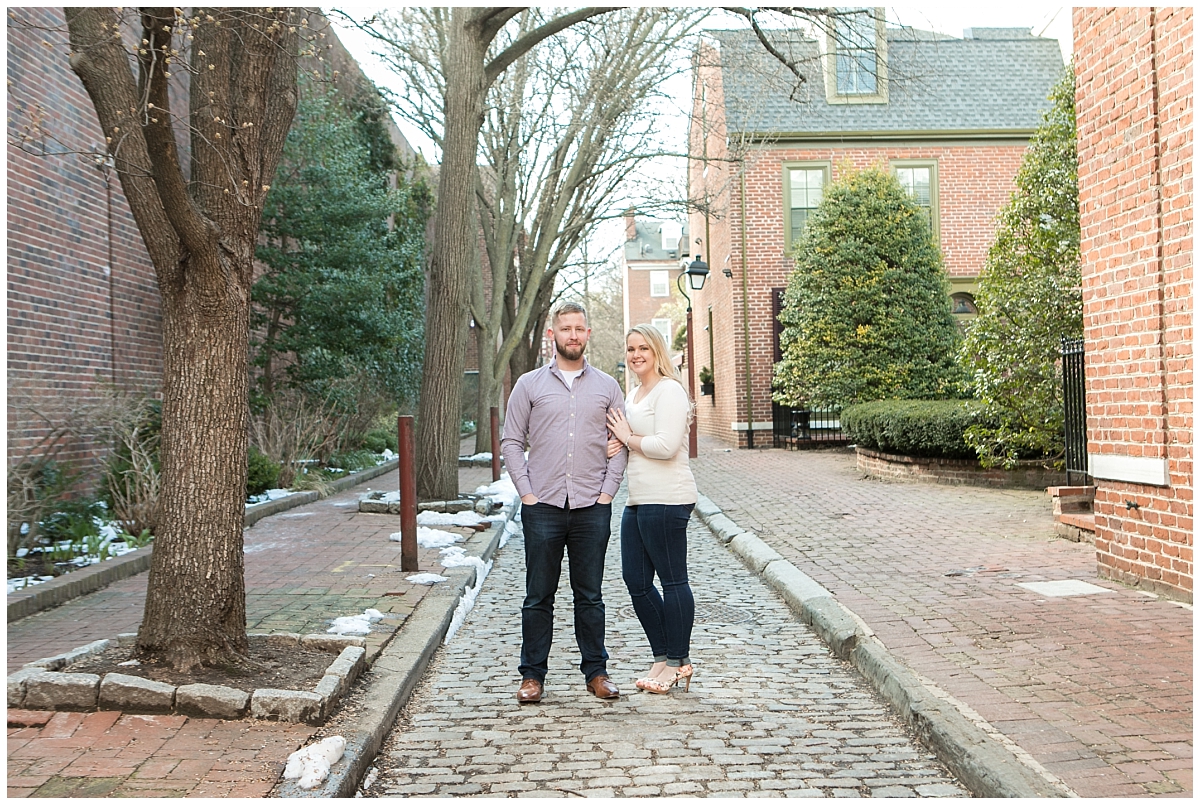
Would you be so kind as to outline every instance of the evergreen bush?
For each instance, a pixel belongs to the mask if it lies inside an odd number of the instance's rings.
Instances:
[[[247,496],[259,495],[276,486],[282,466],[251,444],[248,451]]]
[[[382,453],[385,449],[389,449],[394,453],[398,451],[398,434],[393,430],[381,428],[375,428],[365,434],[362,441],[362,447],[376,454]]]
[[[1050,93],[1051,106],[1031,141],[1016,179],[1017,190],[999,216],[999,227],[985,263],[976,300],[979,316],[970,323],[962,350],[963,361],[972,372],[976,393],[986,407],[989,423],[973,426],[966,436],[985,466],[1010,465],[1024,456],[1043,456],[1060,462],[1064,451],[1064,421],[1060,348],[1061,339],[1082,336],[1082,301],[1073,64]]]
[[[839,415],[843,432],[859,446],[883,452],[920,457],[975,458],[975,452],[965,439],[966,429],[981,424],[985,411],[981,403],[971,400],[879,400],[846,407]]]
[[[814,408],[834,408],[884,398],[943,398],[961,395],[966,377],[955,361],[960,336],[951,312],[948,281],[925,212],[913,202],[892,174],[877,166],[860,171],[844,169],[844,175],[826,188],[822,202],[809,218],[794,251],[796,267],[789,281],[781,314],[783,360],[774,367],[774,400],[784,404]]]

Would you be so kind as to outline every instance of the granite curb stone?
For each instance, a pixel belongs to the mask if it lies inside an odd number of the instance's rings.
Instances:
[[[773,562],[783,561],[783,557],[754,534],[743,532],[728,540],[722,540],[742,561],[753,572],[761,574],[766,567]]]
[[[878,639],[864,631],[858,619],[825,589],[753,535],[742,534],[728,541],[721,538],[718,529],[727,530],[729,519],[706,497],[701,494],[695,510],[700,518],[748,567],[759,573],[776,589],[803,621],[810,624],[836,655],[851,662],[914,730],[922,742],[931,749],[977,797],[1069,797],[1069,792],[1035,771],[951,705],[928,690],[911,670],[898,661]]]
[[[272,792],[273,796],[292,798],[353,797],[401,709],[405,705],[446,634],[459,601],[466,589],[475,583],[476,573],[474,567],[446,568],[442,573],[449,581],[434,586],[422,599],[402,627],[385,647],[363,675],[368,690],[355,729],[344,736],[347,742],[342,760],[335,764],[324,784],[311,790],[300,789],[293,780],[281,780]],[[489,561],[498,548],[508,522],[515,516],[515,506],[505,506],[504,519],[493,522],[492,527],[469,538],[463,545],[467,555]]]
[[[249,707],[250,693],[226,686],[198,683],[180,686],[175,693],[175,707],[178,712],[188,715],[229,719],[241,719],[246,713]]]
[[[249,693],[228,687],[199,684],[176,687],[168,684],[115,672],[103,675],[62,673],[61,669],[83,657],[99,653],[112,644],[113,640],[99,640],[68,652],[34,661],[8,677],[7,705],[11,708],[58,710],[80,709],[125,710],[133,712],[165,713],[176,712],[203,717],[240,718],[249,710],[253,717],[319,724],[331,713],[339,698],[349,687],[365,665],[365,639],[357,636],[281,633],[275,634],[251,633],[280,646],[303,646],[332,653],[339,651],[313,692],[269,689],[259,689]],[[137,635],[124,633],[115,640],[118,646],[131,646]],[[84,690],[96,679],[95,690]]]
[[[176,686],[135,676],[116,673],[107,673],[102,679],[99,690],[99,705],[101,709],[110,709],[142,713],[170,713],[174,706],[176,694]]]
[[[11,623],[38,612],[58,606],[68,601],[106,587],[114,583],[146,571],[150,568],[152,551],[151,545],[70,573],[55,579],[9,595],[7,602],[7,622]],[[244,527],[249,527],[263,518],[321,499],[322,495],[314,491],[305,491],[251,506],[246,508]],[[332,482],[329,494],[339,492],[398,468],[399,462],[397,458]]]
[[[19,706],[25,709],[62,710],[88,710],[96,708],[101,678],[94,674],[43,671],[25,678],[23,701]]]

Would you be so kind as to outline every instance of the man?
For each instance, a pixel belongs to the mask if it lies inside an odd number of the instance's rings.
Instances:
[[[553,633],[553,608],[565,548],[574,602],[575,633],[587,690],[599,698],[610,699],[620,696],[607,674],[608,654],[604,648],[605,612],[601,592],[605,554],[610,535],[611,502],[620,485],[627,458],[624,450],[607,459],[607,411],[624,408],[621,390],[616,380],[587,363],[583,355],[590,333],[584,308],[575,302],[561,302],[553,308],[547,335],[554,340],[556,356],[549,364],[520,376],[510,396],[502,440],[502,455],[511,478],[521,497],[526,566],[526,595],[522,607],[521,685],[516,695],[521,704],[541,701]],[[524,451],[529,443],[528,462]]]

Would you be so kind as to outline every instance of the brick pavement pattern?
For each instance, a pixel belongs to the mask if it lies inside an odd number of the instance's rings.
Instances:
[[[33,711],[9,711],[7,745],[8,797],[135,797],[154,796],[265,797],[282,772],[283,760],[315,732],[315,728],[301,724],[200,719],[171,715],[139,715],[110,711],[80,713]]]
[[[266,796],[281,774],[287,755],[308,741],[315,729],[305,725],[126,714],[110,710],[90,714],[9,711],[8,751],[8,796]],[[375,608],[386,614],[367,637],[369,652],[385,644],[430,588],[405,582],[399,564],[400,545],[387,537],[400,529],[397,515],[359,514],[356,501],[369,489],[397,489],[398,471],[322,500],[261,520],[245,532],[248,631],[324,633],[333,618]],[[8,625],[8,672],[27,662],[139,628],[148,574],[142,573],[54,609],[35,614]],[[490,469],[460,469],[460,487],[466,492],[491,481]],[[437,549],[419,550],[420,570],[439,570]]]
[[[388,540],[388,535],[400,530],[398,515],[360,514],[356,502],[369,489],[398,489],[398,471],[378,477],[344,492],[261,520],[244,532],[248,631],[323,633],[332,619],[374,608],[388,615],[368,643],[381,644],[414,608],[429,587],[407,584],[399,574],[399,544]],[[148,574],[142,573],[53,609],[34,614],[8,625],[8,673],[18,670],[23,664],[121,633],[136,632],[142,618]],[[460,469],[460,484],[464,492],[490,482],[490,470],[484,468]],[[421,550],[418,558],[420,570],[439,569],[437,549]],[[405,594],[391,597],[385,593],[401,591]]]
[[[1082,796],[1192,795],[1192,609],[1097,577],[1094,547],[1054,538],[1050,501],[1042,492],[875,481],[860,476],[851,450],[726,452],[706,438],[693,465],[699,487],[741,527],[751,530],[857,614],[902,662],[969,706]],[[1082,579],[1112,592],[1072,597],[1047,597],[1017,586],[1018,582]]]
[[[663,696],[636,691],[633,680],[649,667],[650,651],[619,574],[619,519],[625,492],[614,507],[613,537],[607,555],[605,585],[611,676],[623,691],[618,701],[599,701],[585,690],[573,637],[570,592],[565,576],[555,607],[556,632],[544,699],[541,704],[519,705],[513,696],[519,683],[520,606],[524,591],[523,545],[518,534],[499,553],[474,610],[454,639],[443,647],[384,745],[364,794],[370,796],[866,796],[967,796],[931,754],[915,743],[856,673],[841,663],[759,578],[747,570],[694,518],[689,531],[689,572],[697,599],[698,618],[691,649],[696,671],[690,690]]]

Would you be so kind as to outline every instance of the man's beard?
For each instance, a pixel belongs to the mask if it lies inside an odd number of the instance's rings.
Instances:
[[[582,356],[587,342],[573,346],[567,346],[555,339],[555,343],[558,354],[562,355],[566,360],[573,361],[579,360]]]

